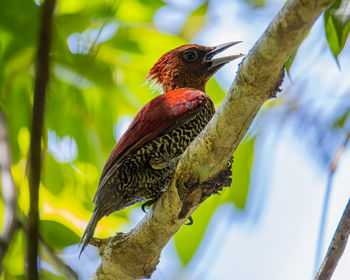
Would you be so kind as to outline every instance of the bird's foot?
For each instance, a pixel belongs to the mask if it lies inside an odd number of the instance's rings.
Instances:
[[[155,198],[149,200],[142,204],[141,208],[144,213],[147,213],[146,208],[147,207],[149,207],[153,205],[158,199],[158,198],[159,197]]]
[[[153,158],[151,159],[150,160],[150,164],[153,169],[162,169],[168,167],[169,163],[169,160],[164,158]]]
[[[162,169],[168,167],[172,170],[174,171],[180,159],[180,155],[176,157],[171,159],[169,158],[154,158],[150,159],[150,164],[153,169]]]
[[[169,168],[174,171],[175,171],[176,168],[181,156],[178,156],[170,160],[168,164],[169,164]]]
[[[187,220],[187,223],[184,223],[184,225],[192,225],[193,223],[193,219],[190,215]]]

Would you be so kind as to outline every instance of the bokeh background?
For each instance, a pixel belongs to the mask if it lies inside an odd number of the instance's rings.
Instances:
[[[346,40],[350,27],[349,21],[350,9],[347,2],[342,29],[329,18],[337,12],[319,18],[297,52],[282,86],[283,90],[277,98],[267,102],[254,122],[246,138],[235,153],[232,186],[205,201],[193,216],[195,225],[182,227],[164,250],[157,270],[151,279],[169,280],[174,279],[311,279],[326,251],[350,195],[350,152],[346,145],[333,176],[330,168],[331,162],[350,131],[350,47]],[[85,280],[99,265],[98,251],[90,245],[79,260],[78,242],[93,210],[92,199],[98,184],[100,173],[111,150],[138,110],[158,93],[145,82],[146,73],[163,53],[182,44],[193,43],[211,45],[240,40],[244,41],[226,53],[247,53],[283,5],[284,0],[192,0],[88,0],[58,0],[55,12],[51,61],[51,75],[46,102],[45,123],[43,142],[44,154],[40,198],[41,233],[46,246],[41,246],[41,279],[68,279],[51,256],[53,251]],[[41,2],[29,0],[0,0],[0,107],[7,117],[13,163],[11,171],[18,190],[18,213],[24,221],[29,208],[27,165],[33,92],[33,80],[39,16]],[[20,229],[16,234],[2,265],[3,269],[0,279],[24,279],[26,236]],[[97,237],[106,237],[132,228],[144,215],[139,205],[114,214],[100,221],[96,233]],[[238,63],[230,63],[218,72],[205,89],[218,107],[234,78]],[[350,248],[346,248],[332,280],[350,280]],[[5,204],[0,199],[0,225],[4,223]],[[337,1],[338,6],[348,1]]]

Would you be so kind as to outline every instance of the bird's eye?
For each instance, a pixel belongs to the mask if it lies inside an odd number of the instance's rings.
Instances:
[[[194,50],[188,50],[184,52],[183,56],[184,60],[188,62],[192,62],[195,61],[198,57],[198,52]]]

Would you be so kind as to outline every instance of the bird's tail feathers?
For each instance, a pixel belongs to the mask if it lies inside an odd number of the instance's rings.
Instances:
[[[83,251],[89,243],[89,242],[93,236],[96,226],[98,222],[101,218],[101,216],[98,210],[96,208],[85,230],[79,243],[79,247],[82,243],[82,248],[80,252],[79,257],[79,259]]]

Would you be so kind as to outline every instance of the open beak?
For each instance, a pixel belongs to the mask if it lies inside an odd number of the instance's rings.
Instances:
[[[221,66],[229,62],[241,57],[245,56],[245,54],[241,54],[228,56],[224,57],[217,58],[213,58],[216,54],[220,53],[230,47],[242,42],[243,41],[237,41],[233,42],[230,42],[218,45],[211,51],[206,54],[205,59],[206,62],[211,62],[210,68],[209,69],[217,66]]]

